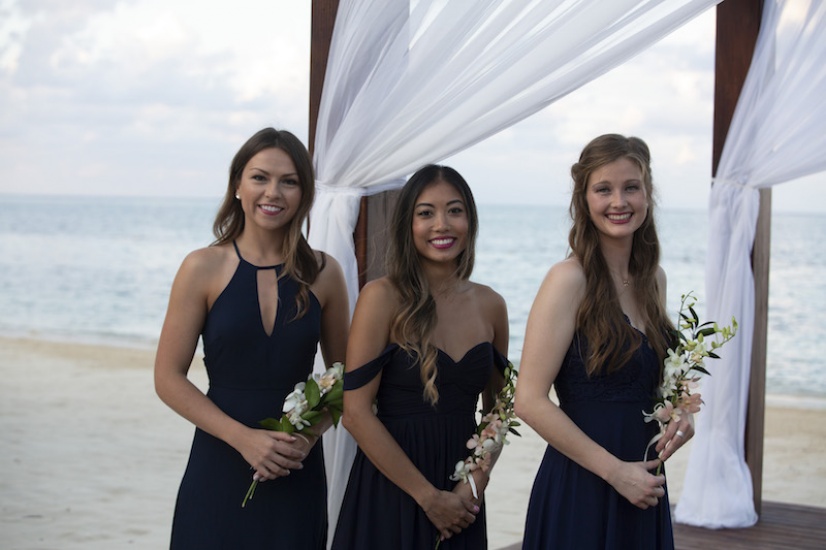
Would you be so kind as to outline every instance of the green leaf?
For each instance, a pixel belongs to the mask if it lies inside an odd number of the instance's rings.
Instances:
[[[342,415],[342,411],[335,407],[328,408],[332,419],[333,426],[338,426],[340,419]]]
[[[511,427],[510,429],[509,427],[509,433],[513,433],[515,435],[519,437],[521,437],[521,434],[515,429]]]
[[[321,397],[320,392],[318,385],[314,379],[310,378],[306,383],[304,392],[308,403],[308,407],[311,409],[315,408],[319,403]]]
[[[710,336],[715,335],[716,331],[712,326],[711,328],[707,328],[701,329],[698,333],[703,335],[704,336]]]
[[[341,403],[343,399],[343,385],[338,381],[329,392],[325,394],[324,399],[325,403]]]
[[[708,357],[716,359],[717,359],[721,358],[716,354],[712,352],[708,352]]]
[[[327,405],[327,410],[335,410],[339,412],[339,413],[343,412],[343,403],[341,402],[332,402]]]
[[[260,425],[266,429],[273,431],[282,431],[281,426],[281,421],[274,418],[267,418],[259,422]]]
[[[699,317],[691,305],[688,308],[691,314],[692,318],[692,325],[696,326],[697,322],[698,324]]]
[[[694,367],[693,365],[693,370],[695,370],[704,374],[710,376],[710,373],[703,367],[696,365]]]
[[[309,422],[311,426],[317,424],[323,414],[324,413],[320,411],[311,410],[302,414],[301,417]]]

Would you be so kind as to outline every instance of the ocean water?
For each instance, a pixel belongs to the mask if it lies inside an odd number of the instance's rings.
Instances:
[[[32,197],[0,195],[0,333],[7,335],[154,348],[162,325],[172,279],[187,252],[211,243],[211,226],[219,199]],[[774,213],[772,225],[767,393],[826,397],[826,324],[820,322],[820,313],[826,310],[826,286],[822,283],[826,265],[826,215]],[[534,296],[549,266],[566,256],[569,219],[565,208],[556,206],[480,205],[480,231],[474,280],[491,286],[506,298],[510,319],[510,357],[519,358],[527,316]],[[681,294],[693,289],[700,299],[698,313],[704,312],[704,265],[707,240],[704,211],[659,211],[658,223],[663,251],[662,264],[669,278],[669,310],[675,318]]]

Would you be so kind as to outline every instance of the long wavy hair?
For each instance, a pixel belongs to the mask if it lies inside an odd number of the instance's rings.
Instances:
[[[232,242],[242,234],[245,224],[245,217],[240,201],[235,198],[244,168],[255,155],[265,149],[276,148],[285,152],[291,159],[295,167],[301,190],[301,198],[298,209],[289,224],[284,238],[283,249],[285,264],[280,276],[291,275],[299,283],[299,292],[296,298],[296,318],[302,317],[309,307],[309,287],[315,280],[321,268],[302,231],[314,201],[315,187],[314,173],[310,156],[306,148],[296,136],[288,131],[265,128],[257,132],[244,143],[234,157],[230,166],[227,189],[222,203],[217,213],[213,226],[213,232],[216,238],[212,245],[218,245]]]
[[[391,339],[412,356],[419,358],[421,379],[424,386],[423,396],[434,405],[438,402],[439,396],[435,383],[437,375],[437,349],[429,342],[437,321],[436,305],[422,268],[420,257],[415,247],[412,230],[415,206],[420,195],[429,185],[443,181],[453,186],[459,193],[464,203],[468,219],[468,231],[465,250],[458,256],[456,266],[456,277],[461,280],[468,280],[473,270],[475,258],[475,245],[478,228],[478,216],[472,192],[463,177],[455,170],[447,166],[427,165],[420,169],[410,178],[402,189],[394,210],[390,230],[390,239],[386,266],[388,277],[400,295],[401,304],[391,324]]]
[[[590,175],[596,170],[621,158],[627,158],[639,167],[643,176],[643,184],[648,201],[648,211],[644,221],[634,234],[628,273],[633,281],[631,289],[640,307],[648,340],[660,360],[665,357],[673,327],[661,302],[657,273],[660,255],[660,247],[654,216],[655,205],[649,147],[642,139],[614,134],[606,134],[593,139],[583,150],[577,163],[572,166],[573,190],[569,211],[573,222],[569,235],[570,253],[580,261],[586,277],[586,292],[577,314],[577,327],[588,343],[586,370],[589,375],[615,371],[627,363],[643,338],[625,319],[613,281],[601,249],[599,232],[592,222],[587,202],[587,192]]]

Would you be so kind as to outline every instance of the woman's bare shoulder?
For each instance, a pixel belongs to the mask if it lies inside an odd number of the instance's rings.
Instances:
[[[319,267],[319,271],[316,280],[313,285],[314,287],[321,286],[332,286],[337,292],[344,283],[344,274],[339,262],[332,256],[322,251],[314,250],[315,257]]]
[[[388,306],[398,305],[400,302],[400,296],[396,287],[388,277],[384,276],[367,282],[361,290],[358,299],[371,302],[384,303]]]
[[[230,245],[215,245],[194,250],[185,257],[182,264],[182,268],[197,270],[206,273],[211,273],[224,267],[228,261],[235,254]]]
[[[184,259],[176,277],[180,287],[205,296],[209,303],[226,286],[238,264],[237,257],[231,245],[216,245],[195,250],[189,253]]]
[[[506,304],[504,298],[496,291],[492,287],[482,284],[470,282],[470,288],[473,293],[473,298],[487,307],[505,307]]]
[[[586,276],[583,268],[577,257],[570,257],[551,266],[546,276],[546,282],[552,280],[557,285],[572,289],[584,288],[586,283]]]

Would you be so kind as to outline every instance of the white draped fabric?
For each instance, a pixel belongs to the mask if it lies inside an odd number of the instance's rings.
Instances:
[[[760,188],[765,188],[826,169],[826,3],[818,0],[765,1],[761,29],[750,69],[734,114],[710,197],[709,242],[706,264],[706,292],[709,318],[726,325],[734,315],[740,324],[740,332],[721,352],[722,357],[710,366],[711,377],[704,380],[701,391],[705,404],[697,419],[697,427],[682,493],[676,509],[676,521],[711,528],[747,527],[756,522],[751,479],[744,457],[744,438],[754,322],[754,283],[750,260],[756,229]]]
[[[438,162],[518,122],[635,55],[720,0],[483,0],[467,1],[421,0],[341,0],[331,45],[317,125],[314,161],[319,185],[309,238],[313,247],[328,252],[342,263],[348,283],[352,308],[357,296],[357,273],[352,236],[361,195],[401,186],[401,179],[425,163]],[[324,441],[329,481],[329,508],[333,530],[356,446],[344,430],[338,429]]]

